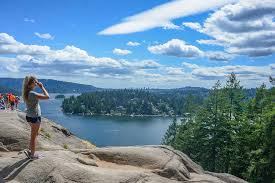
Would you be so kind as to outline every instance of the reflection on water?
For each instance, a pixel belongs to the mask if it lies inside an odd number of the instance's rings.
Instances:
[[[76,135],[82,138],[90,141],[100,147],[105,146],[137,145],[141,145],[160,144],[161,140],[167,129],[169,125],[172,120],[168,117],[128,117],[100,116],[83,116],[67,115],[63,113],[60,107],[63,99],[54,99],[55,94],[51,94],[51,99],[46,101],[41,101],[40,103],[42,111],[43,116],[56,122],[67,128],[71,131]],[[19,109],[24,110],[24,104],[21,104]]]

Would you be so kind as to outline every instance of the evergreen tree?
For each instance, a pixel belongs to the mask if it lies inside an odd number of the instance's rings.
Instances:
[[[244,110],[244,99],[245,99],[244,95],[243,88],[240,84],[240,82],[237,78],[235,74],[232,72],[228,77],[225,87],[223,88],[226,100],[224,105],[225,109],[225,113],[227,114],[226,126],[227,130],[226,129],[227,137],[228,137],[225,141],[226,145],[224,149],[223,150],[225,166],[225,170],[224,171],[229,173],[233,171],[231,165],[232,161],[236,160],[237,159],[232,159],[233,155],[237,157],[240,157],[238,153],[243,153],[241,152],[237,152],[234,150],[238,149],[233,147],[234,145],[238,145],[240,140],[238,135],[242,129],[243,124],[244,122],[243,118]],[[234,170],[235,172],[239,172],[239,170]],[[242,160],[241,158],[240,161]]]
[[[175,148],[185,153],[207,170],[219,172],[228,172],[232,174],[245,179],[253,183],[271,182],[275,180],[275,91],[274,87],[267,89],[264,84],[257,88],[255,97],[249,97],[245,98],[244,94],[244,90],[233,72],[228,78],[226,85],[222,88],[219,81],[214,85],[204,103],[193,115],[183,116],[182,121],[177,127],[177,132],[171,134],[176,134],[174,143],[169,143]]]
[[[172,122],[169,126],[165,134],[163,140],[162,138],[162,143],[163,145],[167,145],[174,146],[177,133],[178,130],[177,119],[178,118],[174,117]]]
[[[250,160],[250,164],[248,168],[246,173],[246,177],[252,182],[258,183],[263,182],[274,182],[275,178],[275,116],[275,89],[273,86],[269,91],[263,83],[261,87],[257,88],[256,94],[255,98],[250,101],[250,107],[248,112],[250,121],[254,127],[252,140],[251,145]]]
[[[200,161],[202,165],[211,171],[223,171],[224,166],[221,164],[225,161],[223,149],[227,148],[226,143],[228,139],[228,130],[224,108],[225,99],[222,91],[220,82],[218,81],[213,87],[208,97],[202,110],[198,114],[196,121],[199,126],[197,135],[198,139],[200,139],[202,146],[199,153],[201,159]]]

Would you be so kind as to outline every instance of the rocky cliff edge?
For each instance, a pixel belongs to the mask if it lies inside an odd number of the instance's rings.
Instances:
[[[42,119],[41,129],[39,133],[38,142],[38,149],[44,158],[32,161],[26,158],[22,151],[28,147],[30,132],[30,128],[25,119],[25,113],[18,111],[0,111],[0,182],[27,183],[125,183],[178,183],[182,182],[189,183],[246,183],[246,181],[232,175],[223,173],[216,173],[204,171],[201,167],[192,161],[187,155],[168,146],[153,145],[147,146],[104,147],[99,149],[92,144],[79,138],[63,127],[45,118]]]

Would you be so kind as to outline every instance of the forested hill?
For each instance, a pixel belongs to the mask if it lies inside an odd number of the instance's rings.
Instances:
[[[202,105],[203,101],[209,94],[209,90],[204,88],[194,87],[184,87],[186,88],[170,89],[115,89],[103,90],[89,93],[85,93],[77,97],[71,97],[63,101],[62,108],[65,113],[95,115],[163,115],[178,115],[182,116],[186,113],[194,112],[198,107]],[[250,98],[254,91],[253,90],[245,90],[247,94],[245,98]]]
[[[39,79],[39,81],[41,81],[50,93],[82,93],[94,91],[99,89],[91,85],[78,84],[76,83],[60,81],[49,79]],[[5,88],[9,88],[18,92],[21,92],[22,86],[23,78],[0,78],[0,86],[4,86]]]
[[[84,113],[88,115],[96,114],[107,115],[176,115],[181,115],[188,110],[202,103],[203,99],[207,94],[208,92],[190,95],[184,95],[175,90],[165,90],[165,92],[153,92],[147,89],[119,89],[115,90],[106,90],[83,94],[77,97],[71,97],[64,100],[62,105],[63,111],[67,113],[80,114]]]

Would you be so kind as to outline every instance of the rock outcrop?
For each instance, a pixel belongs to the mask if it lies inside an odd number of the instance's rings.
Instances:
[[[24,113],[19,111],[9,112],[0,111],[0,182],[29,183],[91,183],[177,183],[181,182],[212,183],[244,183],[247,182],[229,174],[223,174],[204,171],[200,166],[195,163],[185,154],[170,147],[157,145],[145,146],[109,147],[98,148],[90,143],[75,136],[65,128],[47,119],[43,118],[40,134],[38,138],[39,152],[45,156],[41,159],[32,161],[26,158],[22,152],[28,145],[30,129],[24,118]]]

